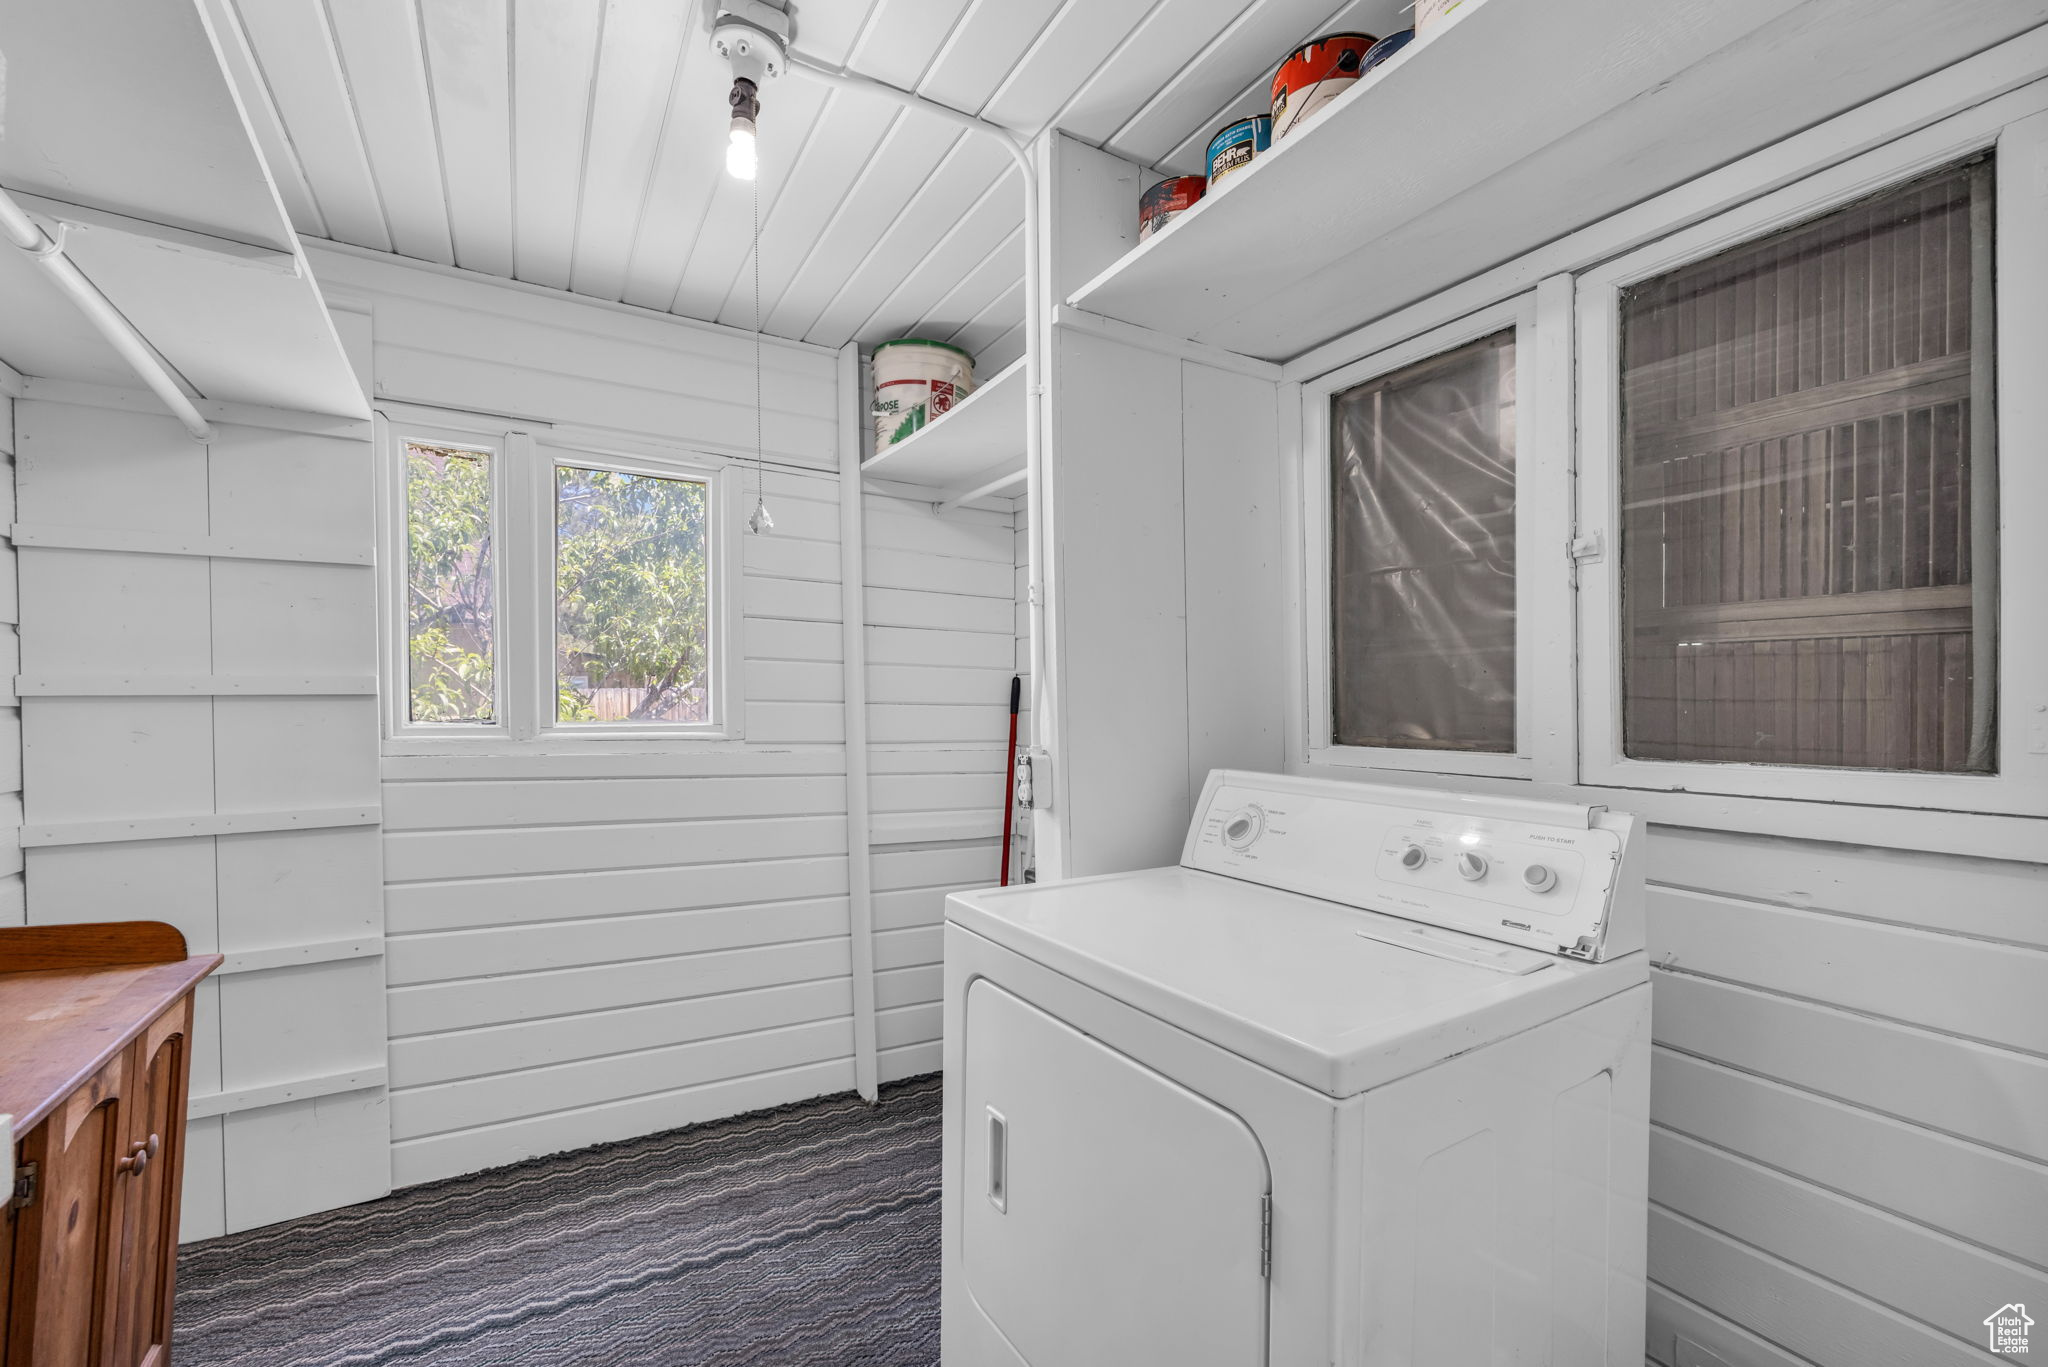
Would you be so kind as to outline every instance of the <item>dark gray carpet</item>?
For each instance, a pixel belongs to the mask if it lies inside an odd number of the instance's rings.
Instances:
[[[876,1110],[849,1096],[817,1101],[541,1159],[406,1190],[380,1201],[186,1247],[179,1256],[176,1367],[336,1367],[378,1364],[747,1367],[928,1367],[938,1361],[940,1146],[939,1078],[887,1087]]]

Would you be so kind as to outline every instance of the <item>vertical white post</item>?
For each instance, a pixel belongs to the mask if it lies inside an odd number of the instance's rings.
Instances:
[[[842,631],[849,910],[856,1088],[870,1104],[878,1099],[866,696],[865,681],[864,541],[860,356],[858,344],[850,341],[838,354]]]

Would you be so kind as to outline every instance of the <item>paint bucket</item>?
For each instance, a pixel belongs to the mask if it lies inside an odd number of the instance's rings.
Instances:
[[[911,338],[880,343],[873,353],[875,448],[877,453],[917,432],[948,411],[973,390],[972,358],[965,350],[944,342]]]
[[[1414,29],[1418,36],[1424,36],[1435,26],[1450,18],[1453,14],[1462,10],[1475,7],[1481,0],[1416,0]]]
[[[1378,41],[1366,55],[1361,67],[1360,76],[1369,72],[1407,46],[1415,37],[1414,29],[1404,29]]]
[[[1325,35],[1299,47],[1281,64],[1271,84],[1271,114],[1273,138],[1277,142],[1344,91],[1363,74],[1365,59],[1378,40],[1371,34],[1342,33]]]
[[[1202,176],[1180,176],[1162,181],[1148,189],[1140,199],[1138,238],[1142,243],[1206,194],[1207,182]]]
[[[1272,118],[1266,114],[1241,119],[1226,125],[1215,134],[1207,147],[1208,182],[1211,189],[1224,177],[1250,165],[1254,158],[1268,150],[1271,142]]]

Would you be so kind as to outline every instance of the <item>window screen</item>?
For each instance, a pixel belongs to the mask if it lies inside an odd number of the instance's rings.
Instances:
[[[1978,579],[1992,563],[1991,298],[1992,168],[1988,158],[1902,186],[1811,223],[1640,284],[1622,297],[1624,751],[1641,758],[1959,772],[1990,769],[1994,625]]]
[[[1511,753],[1515,752],[1515,333],[1511,329],[1335,395],[1332,401],[1332,736],[1337,745]]]
[[[408,658],[408,719],[415,723],[491,723],[495,715],[495,577],[493,572],[491,451],[409,442],[405,444],[406,526],[406,619]]]

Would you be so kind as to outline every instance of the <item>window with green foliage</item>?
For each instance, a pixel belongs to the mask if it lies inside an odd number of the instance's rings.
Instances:
[[[702,481],[560,464],[554,468],[556,531],[555,556],[554,651],[558,723],[704,723],[711,717],[706,546],[708,486]]]
[[[496,717],[492,462],[491,451],[409,442],[404,445],[407,570],[405,587],[410,721],[416,723],[492,723]]]
[[[563,446],[522,431],[487,432],[452,423],[393,431],[382,517],[392,574],[386,579],[387,734],[426,749],[557,741],[573,746],[622,739],[739,739],[739,620],[729,595],[737,583],[736,542],[716,529],[730,502],[718,463],[681,452],[615,453]]]

